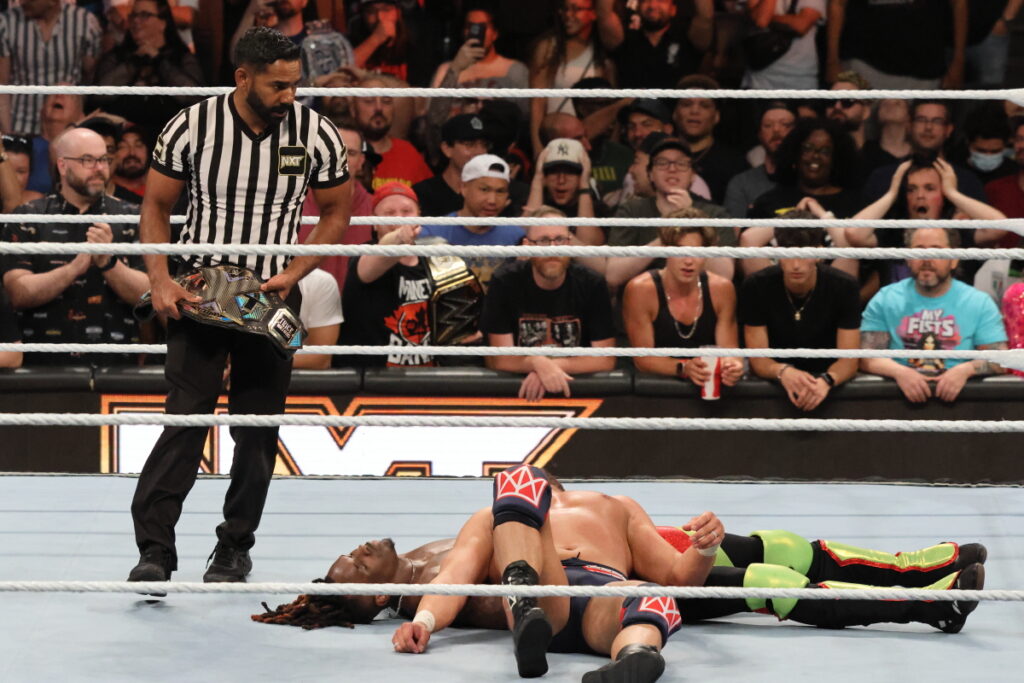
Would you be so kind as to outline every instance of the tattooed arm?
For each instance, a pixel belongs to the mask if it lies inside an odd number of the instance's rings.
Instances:
[[[932,389],[927,379],[919,372],[890,358],[866,358],[861,360],[861,367],[862,371],[894,379],[907,399],[912,402],[923,403],[932,395]],[[861,333],[861,347],[867,349],[885,349],[889,348],[891,337],[890,333],[885,331],[869,331]]]
[[[991,362],[979,359],[958,364],[940,375],[935,382],[935,395],[943,401],[951,402],[955,400],[970,377],[1004,373],[1001,367]],[[988,350],[1008,349],[1008,345],[1005,341],[990,344],[978,345],[977,349]]]
[[[993,362],[979,359],[971,361],[974,371],[973,376],[984,376],[998,374],[1003,374],[1007,371],[1003,367]],[[978,345],[978,350],[1008,350],[1008,342],[998,342],[997,343]]]

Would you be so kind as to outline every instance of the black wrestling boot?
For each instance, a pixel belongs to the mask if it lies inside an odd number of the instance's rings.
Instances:
[[[543,676],[548,670],[546,653],[553,635],[551,626],[544,612],[537,604],[536,598],[524,597],[508,597],[507,600],[513,616],[513,629],[514,649],[519,675],[523,678],[531,678]],[[508,565],[503,572],[501,583],[505,585],[536,586],[539,582],[539,578],[535,570],[525,561],[516,561]]]
[[[954,601],[948,602],[922,603],[922,607],[931,608],[932,613],[937,612],[942,616],[938,619],[925,618],[920,620],[946,633],[959,633],[965,624],[968,615],[978,607],[978,601]],[[984,566],[979,563],[975,563],[962,570],[954,585],[954,589],[961,590],[980,590],[984,588],[985,573]]]
[[[978,543],[960,544],[957,559],[954,564],[954,569],[963,569],[973,564],[977,563],[984,564],[987,559],[987,548],[982,544]]]
[[[583,677],[583,683],[650,683],[657,680],[664,673],[665,662],[662,656],[656,648],[650,645],[638,644],[630,644],[621,649],[615,661],[609,663],[599,669],[585,673]]]
[[[170,551],[164,547],[153,543],[141,551],[139,561],[129,574],[127,581],[132,582],[158,582],[169,581],[172,571],[172,560]],[[166,592],[141,593],[157,597],[166,597]]]
[[[825,628],[842,628],[848,626],[866,626],[882,622],[901,623],[919,622],[930,625],[946,633],[958,633],[963,627],[969,614],[977,607],[977,601],[953,601],[853,600],[800,600],[786,617],[797,622]],[[979,590],[984,587],[984,566],[977,562],[961,571],[950,589]]]
[[[245,582],[247,575],[251,572],[252,562],[247,550],[243,550],[218,542],[208,559],[207,568],[202,580],[207,583],[220,582]]]

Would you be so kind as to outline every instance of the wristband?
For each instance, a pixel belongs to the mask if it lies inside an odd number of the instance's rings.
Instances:
[[[676,369],[676,376],[681,379],[685,378],[685,366],[689,359],[677,362]]]
[[[431,611],[427,610],[422,610],[417,612],[411,623],[423,625],[430,633],[433,633],[436,623],[435,617]]]
[[[105,266],[98,268],[99,272],[106,272],[112,269],[117,265],[118,261],[117,257],[111,257],[107,264]]]
[[[716,545],[708,548],[697,548],[697,552],[701,555],[705,557],[712,557],[716,555],[719,548],[721,544]]]
[[[777,381],[781,381],[781,377],[785,370],[793,366],[787,363],[782,365],[782,366],[777,373],[776,379]]]

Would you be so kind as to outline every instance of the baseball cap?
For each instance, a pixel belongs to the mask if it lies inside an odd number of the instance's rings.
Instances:
[[[667,106],[658,99],[648,98],[638,98],[630,105],[620,110],[618,117],[620,123],[627,124],[629,115],[636,112],[645,114],[665,123],[671,123],[671,116]]]
[[[649,156],[652,162],[657,155],[663,151],[670,149],[674,149],[680,151],[689,158],[692,158],[692,152],[688,145],[679,138],[667,137],[658,140],[650,146]]]
[[[583,146],[578,140],[565,138],[555,138],[549,142],[546,148],[545,160],[542,171],[549,174],[558,170],[564,170],[581,175],[583,168],[582,162],[584,151]]]
[[[487,131],[482,118],[474,114],[461,114],[451,118],[441,126],[441,139],[449,144],[459,141],[488,140]]]
[[[418,198],[414,190],[409,186],[399,181],[390,181],[375,190],[372,199],[372,207],[374,211],[380,202],[389,197],[397,195],[406,197],[419,204]]]
[[[482,154],[474,157],[465,164],[462,171],[461,178],[463,184],[480,178],[495,178],[510,181],[510,173],[508,165],[502,158],[492,154]]]

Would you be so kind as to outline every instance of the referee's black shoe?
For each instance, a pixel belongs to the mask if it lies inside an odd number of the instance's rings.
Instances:
[[[247,575],[251,572],[252,562],[248,551],[236,548],[219,542],[215,547],[208,559],[207,569],[203,577],[204,582],[210,583],[221,582],[245,582]]]
[[[141,550],[139,562],[131,571],[127,581],[132,582],[160,582],[169,581],[172,571],[171,567],[172,563],[170,550],[158,544],[152,544]],[[162,592],[142,593],[158,597],[163,597],[167,594]]]

